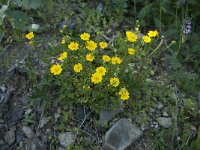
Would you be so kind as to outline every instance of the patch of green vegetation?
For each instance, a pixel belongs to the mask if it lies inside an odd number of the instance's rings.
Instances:
[[[43,33],[51,33],[52,29],[57,38],[53,39],[46,47],[47,51],[36,45],[40,43],[41,37],[34,41],[35,50],[40,53],[42,51],[41,59],[50,67],[50,59],[54,60],[66,47],[56,41],[62,38],[68,42],[73,40],[77,40],[80,33],[87,32],[91,34],[96,41],[105,40],[111,45],[106,53],[121,55],[120,50],[124,51],[128,48],[126,43],[123,38],[125,30],[132,30],[139,24],[142,33],[147,33],[147,30],[158,29],[160,34],[165,36],[165,38],[160,38],[163,42],[160,48],[154,52],[155,46],[151,48],[141,45],[133,48],[140,48],[139,54],[134,58],[129,66],[123,66],[118,76],[122,77],[133,100],[125,103],[125,108],[124,115],[129,117],[148,112],[149,108],[154,107],[158,101],[164,104],[169,112],[176,115],[175,123],[172,128],[155,132],[156,136],[159,140],[155,141],[155,149],[177,148],[182,149],[198,149],[199,143],[199,132],[192,134],[187,129],[191,125],[195,125],[199,129],[198,117],[199,119],[199,105],[197,95],[199,91],[200,77],[200,60],[199,62],[200,55],[199,46],[200,48],[199,22],[200,12],[199,14],[200,5],[197,0],[183,1],[179,1],[157,0],[153,1],[149,0],[122,0],[84,1],[80,0],[76,1],[62,0],[57,1],[53,0],[46,1],[38,0],[3,0],[0,10],[0,41],[2,44],[0,51],[0,56],[7,51],[7,45],[14,43],[24,43],[26,32],[33,31],[38,36],[43,36]],[[78,80],[72,81],[70,77],[72,78],[71,74],[64,79],[56,80],[49,72],[49,68],[43,68],[39,70],[30,63],[26,61],[26,67],[29,68],[28,72],[29,76],[35,84],[35,97],[40,97],[42,100],[47,102],[47,110],[52,107],[54,100],[66,108],[62,113],[61,120],[57,127],[58,132],[67,130],[66,124],[74,117],[68,110],[73,107],[75,103],[87,104],[92,108],[100,107],[97,111],[106,106],[106,100],[116,101],[116,97],[107,97],[105,100],[105,93],[109,93],[107,89],[99,94],[99,92],[93,93],[98,100],[91,99],[91,97],[82,97],[79,95],[91,95],[84,90],[76,91],[82,86]],[[24,124],[35,123],[35,116],[30,116],[24,115]],[[80,140],[80,145],[73,146],[68,149],[82,149],[89,146]],[[191,21],[191,33],[188,34],[184,33],[187,21]],[[141,120],[141,123],[150,120],[148,115]],[[8,62],[3,62],[4,68],[8,67]],[[169,46],[172,40],[176,41],[173,46]],[[154,44],[158,45],[160,41],[155,41]],[[72,76],[77,79],[81,76]],[[115,52],[110,52],[111,48]],[[98,90],[103,89],[101,86]],[[140,20],[139,23],[135,20]]]

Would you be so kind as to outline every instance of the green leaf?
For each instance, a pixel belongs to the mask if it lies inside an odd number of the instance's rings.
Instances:
[[[41,0],[23,0],[23,8],[28,10],[33,9],[38,9],[41,5]]]
[[[32,0],[30,6],[32,9],[38,9],[41,5],[41,0]]]
[[[16,21],[23,22],[27,22],[29,19],[28,15],[22,11],[18,10],[8,10],[6,14],[11,18]]]
[[[7,14],[9,18],[11,23],[12,23],[13,27],[17,28],[18,29],[23,31],[27,30],[27,24],[29,20],[29,18],[27,14],[22,11],[18,10],[8,10],[6,14]]]
[[[12,3],[20,7],[24,4],[23,3],[22,0],[11,0]]]

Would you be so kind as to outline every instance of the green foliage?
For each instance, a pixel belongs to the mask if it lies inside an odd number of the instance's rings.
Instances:
[[[196,140],[192,141],[191,146],[191,148],[196,150],[200,150],[200,129],[199,127]]]
[[[85,42],[78,37],[76,33],[70,32],[66,32],[69,30],[65,28],[61,31],[64,35],[63,40],[68,41],[65,43],[63,43],[54,47],[50,47],[50,54],[47,54],[52,56],[49,60],[49,62],[55,62],[48,67],[51,68],[56,64],[62,65],[63,72],[57,76],[53,76],[48,70],[46,70],[47,74],[46,73],[47,84],[43,85],[45,89],[41,89],[41,93],[48,88],[49,92],[44,92],[53,96],[58,102],[63,103],[68,106],[75,104],[85,104],[89,106],[92,110],[98,111],[103,108],[113,108],[120,107],[122,101],[119,98],[119,93],[122,88],[126,88],[129,92],[131,97],[139,98],[149,85],[145,84],[147,79],[152,74],[153,68],[151,67],[151,63],[152,57],[155,57],[159,48],[163,41],[163,38],[157,47],[157,39],[152,37],[152,42],[146,43],[141,39],[139,39],[134,43],[129,42],[120,32],[117,32],[113,45],[109,45],[105,50],[99,47],[95,50],[88,50],[85,45]],[[98,83],[92,82],[92,77],[98,67],[104,67],[106,70],[105,75],[102,80]],[[110,79],[114,77],[118,78],[120,82],[119,86],[113,87],[110,83]],[[79,45],[79,50],[71,50],[69,47],[72,41],[77,41]],[[79,72],[75,72],[74,67],[77,63],[82,64],[83,70]],[[67,52],[67,58],[60,61],[57,60],[63,52]],[[95,57],[94,61],[90,62],[86,59],[86,55],[91,54]],[[101,57],[107,55],[112,59],[108,62],[104,62]],[[123,61],[118,64],[113,63],[113,60],[116,56]],[[128,52],[128,48],[134,48],[136,54],[130,55]],[[95,41],[97,45],[100,41],[104,41],[101,37],[97,36]],[[140,31],[134,31],[137,33]]]
[[[49,107],[56,101],[67,108],[71,108],[76,104],[84,104],[97,111],[105,107],[112,108],[121,105],[118,95],[119,88],[114,90],[109,87],[105,88],[111,76],[115,71],[122,82],[121,84],[127,88],[131,96],[131,100],[125,104],[130,104],[131,114],[137,115],[138,113],[147,111],[149,107],[152,107],[158,100],[168,104],[168,109],[174,109],[176,105],[172,97],[173,86],[177,85],[181,93],[185,93],[185,97],[181,97],[177,102],[183,105],[177,119],[183,132],[177,133],[181,136],[179,142],[172,138],[174,133],[171,129],[162,131],[157,134],[158,140],[155,145],[157,149],[167,149],[167,145],[171,145],[171,149],[175,148],[186,149],[199,149],[199,132],[196,138],[191,140],[191,134],[188,129],[190,123],[197,123],[199,115],[198,106],[195,96],[199,90],[200,80],[200,53],[199,49],[200,45],[199,24],[200,10],[200,3],[196,0],[181,1],[173,0],[172,1],[166,0],[104,0],[100,1],[96,0],[92,1],[86,0],[58,0],[2,0],[2,5],[0,9],[0,41],[2,45],[11,44],[10,41],[23,41],[24,34],[28,31],[34,31],[38,37],[40,32],[51,32],[53,29],[60,41],[61,35],[66,41],[68,45],[70,41],[79,41],[83,48],[84,42],[79,39],[78,35],[84,31],[91,33],[93,40],[97,42],[104,40],[100,35],[106,35],[110,47],[104,51],[99,50],[94,53],[98,61],[89,66],[84,60],[85,52],[79,54],[75,53],[62,63],[56,59],[64,50],[68,51],[67,45],[63,45],[54,40],[47,47],[48,50],[42,53],[42,58],[49,68],[38,70],[32,70],[31,76],[38,81],[35,87],[35,96],[47,101]],[[103,65],[99,56],[103,53],[113,56],[117,55],[127,59],[123,59],[123,63],[120,67],[120,71],[116,71],[119,68],[115,67],[107,66],[112,74],[109,74],[103,85],[98,87],[90,82],[90,76],[97,66]],[[165,38],[153,41],[151,47],[140,44],[132,45],[124,40],[124,30],[131,29],[139,23],[135,20],[140,20],[141,32],[146,34],[149,29],[158,29],[160,34],[165,36]],[[51,61],[62,64],[65,73],[58,76],[54,76],[48,71],[51,66]],[[73,65],[78,61],[83,62],[84,68],[89,71],[81,75],[73,73]],[[61,123],[56,130],[63,131],[66,129],[65,123],[69,121],[72,116],[67,112],[62,112]],[[183,33],[187,19],[191,21],[191,34],[186,34]],[[131,58],[125,53],[128,47],[132,47],[136,49],[137,53]],[[35,123],[34,116],[25,116],[24,123]],[[36,40],[33,40],[33,44],[39,52],[41,49]],[[82,146],[76,145],[68,149],[82,149]],[[175,40],[176,44],[171,48],[170,40]],[[162,41],[161,45],[155,52],[156,46]],[[56,33],[59,29],[63,34]],[[170,80],[170,84],[165,82],[165,80]],[[5,46],[1,46],[2,52]],[[149,120],[145,116],[144,121]],[[89,86],[92,90],[86,88]]]
[[[66,149],[69,150],[83,150],[85,149],[81,146],[70,146]]]
[[[18,10],[8,10],[6,14],[8,15],[8,18],[12,24],[13,28],[20,29],[18,30],[26,31],[27,29],[27,27],[29,19],[28,15],[22,11]]]

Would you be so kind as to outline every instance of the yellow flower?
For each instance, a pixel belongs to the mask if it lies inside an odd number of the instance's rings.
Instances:
[[[62,65],[56,64],[55,64],[50,68],[50,72],[55,75],[59,75],[62,71],[63,70],[61,66]]]
[[[103,81],[101,80],[103,79],[101,74],[97,73],[93,73],[95,74],[92,74],[91,81],[92,82],[95,84],[97,84]]]
[[[78,50],[79,46],[80,45],[76,42],[70,42],[70,44],[68,46],[69,49],[73,51],[74,51]]]
[[[100,41],[99,46],[103,49],[107,48],[108,44],[105,42],[101,42]]]
[[[94,51],[97,47],[97,45],[94,41],[90,40],[91,41],[87,41],[86,46],[87,49],[91,51]]]
[[[128,48],[128,54],[133,55],[134,55],[136,51],[132,48]]]
[[[148,36],[143,36],[142,38],[145,43],[150,43],[151,42],[151,38]]]
[[[77,73],[81,71],[83,68],[81,63],[79,63],[73,66],[75,67],[73,68],[76,73],[77,71]]]
[[[110,57],[107,55],[103,55],[102,58],[103,61],[106,62],[110,61]]]
[[[121,58],[117,57],[112,57],[111,60],[112,64],[121,64],[122,62]]]
[[[61,44],[65,44],[66,42],[67,41],[63,38],[61,42]]]
[[[157,34],[159,34],[157,30],[153,30],[155,31],[149,31],[148,34],[149,37],[155,37],[159,35]]]
[[[129,92],[125,89],[127,88],[122,88],[119,93],[120,97],[120,99],[124,100],[128,100],[129,98]]]
[[[110,84],[115,87],[117,87],[118,86],[120,82],[118,78],[115,77],[110,79]]]
[[[86,60],[92,62],[95,58],[95,56],[91,53],[86,55]]]
[[[130,31],[126,31],[126,36],[128,40],[128,41],[132,42],[136,42],[138,37],[137,36],[136,34]]]
[[[58,60],[62,60],[67,58],[68,54],[67,52],[63,52],[63,53],[59,55]]]
[[[96,69],[96,73],[97,73],[103,76],[103,74],[104,76],[106,72],[106,68],[101,66],[97,68]]]
[[[33,32],[29,32],[29,33],[25,35],[26,38],[30,40],[34,38],[34,33]]]
[[[85,32],[81,34],[80,37],[82,40],[87,41],[90,39],[90,34],[89,33],[85,33]]]

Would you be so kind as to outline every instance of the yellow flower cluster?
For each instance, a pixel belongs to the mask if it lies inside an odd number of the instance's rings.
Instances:
[[[73,51],[75,51],[79,49],[79,44],[76,42],[70,42],[70,44],[68,46],[69,49]]]
[[[108,87],[112,87],[113,88],[118,89],[119,85],[121,85],[121,82],[117,75],[120,69],[120,64],[127,62],[125,61],[123,62],[122,56],[117,53],[109,53],[109,51],[106,52],[107,54],[102,55],[102,51],[104,51],[104,49],[108,48],[108,43],[104,41],[96,42],[92,40],[90,34],[85,32],[81,34],[80,35],[80,39],[83,41],[79,43],[78,42],[74,41],[69,42],[67,46],[66,42],[67,43],[65,39],[63,38],[61,42],[62,46],[67,48],[71,51],[64,51],[60,54],[58,55],[57,60],[59,62],[64,64],[61,65],[56,63],[51,66],[50,71],[54,76],[61,74],[65,65],[64,60],[68,58],[68,57],[73,59],[68,62],[73,62],[78,59],[80,63],[76,63],[72,65],[72,68],[75,73],[85,72],[89,75],[89,79],[91,83],[95,84],[95,85],[100,83],[105,80],[105,82],[108,82]],[[158,31],[154,30],[155,31],[150,31],[140,39],[137,34],[139,31],[134,32],[130,31],[126,31],[126,37],[127,41],[132,43],[133,47],[128,48],[125,46],[127,49],[125,55],[130,54],[128,55],[133,55],[137,54],[135,48],[137,48],[137,45],[136,45],[138,41],[142,41],[142,43],[150,43],[152,40],[152,38],[158,36]],[[117,91],[117,93],[121,100],[127,100],[130,98],[128,90],[124,87]],[[87,67],[90,66],[95,66],[101,64],[105,64],[96,68],[94,73],[91,73],[91,68]],[[34,38],[34,36],[33,32],[31,32],[26,35],[26,39],[30,39]],[[72,51],[77,51],[78,49],[78,51],[77,55],[73,52],[69,52]],[[111,65],[115,65],[114,69],[112,69]],[[71,57],[71,53],[75,54]],[[89,73],[86,71],[90,69]],[[85,44],[81,45],[80,43],[84,43]],[[109,56],[110,54],[115,56]],[[86,53],[88,52],[89,49],[90,53]],[[123,51],[119,53],[121,54]],[[88,81],[86,80],[84,79],[84,81]],[[100,57],[101,59],[98,58]]]
[[[105,76],[106,71],[107,71],[105,67],[99,66],[101,67],[96,68],[96,73],[97,73],[103,76],[104,74]]]
[[[122,63],[122,59],[116,56],[112,57],[111,60],[112,64],[121,64]]]
[[[83,70],[83,67],[81,63],[77,63],[79,64],[75,64],[73,69],[74,69],[75,72],[78,73]]]
[[[108,44],[105,42],[101,42],[100,41],[99,46],[103,49],[107,48]]]
[[[63,60],[67,58],[68,54],[67,52],[63,52],[63,53],[59,55],[58,60]]]
[[[158,36],[158,34],[159,34],[157,30],[152,31],[151,29],[147,34],[148,35],[144,35],[142,38],[143,42],[146,43],[150,43],[151,42],[151,38],[154,37]],[[126,31],[126,35],[127,39],[129,42],[133,42],[133,43],[137,41],[138,37],[137,34],[131,31]],[[136,53],[134,52],[127,52],[132,55]]]
[[[66,42],[67,41],[63,38],[61,41],[61,44],[65,44]]]
[[[85,32],[81,34],[80,37],[82,40],[87,41],[90,39],[90,34]]]
[[[109,62],[110,61],[110,57],[108,55],[104,55],[103,54],[102,59],[104,62]]]
[[[136,50],[132,48],[128,48],[128,54],[133,55],[134,55],[136,51],[134,51]]]
[[[101,74],[97,73],[93,73],[95,74],[92,74],[91,81],[95,84],[97,84],[103,81],[101,80],[103,79]]]
[[[157,30],[151,31],[151,30],[147,33],[148,34],[142,37],[142,38],[145,43],[150,43],[151,42],[151,38],[158,36],[158,34],[159,34]]]
[[[86,60],[92,62],[95,58],[95,56],[91,53],[86,55]]]
[[[61,66],[62,65],[56,64],[55,64],[50,68],[50,72],[55,75],[59,75],[62,71],[63,70]]]
[[[126,32],[126,36],[128,40],[128,41],[132,42],[136,42],[138,37],[136,36],[138,35],[130,31],[128,31]]]
[[[91,51],[94,51],[97,47],[97,43],[93,42],[95,41],[89,40],[91,41],[87,41],[86,44],[86,48]]]
[[[33,39],[35,35],[34,34],[33,32],[30,32],[24,36],[29,40]]]
[[[143,36],[142,38],[145,43],[150,43],[151,41],[151,37],[147,36]]]
[[[128,100],[129,98],[129,93],[126,88],[122,88],[119,93],[120,97],[120,99],[124,100]]]
[[[157,34],[159,34],[157,30],[153,30],[155,31],[149,31],[148,34],[149,37],[155,37],[159,35]]]
[[[115,86],[113,87],[117,87],[118,86],[120,82],[118,78],[114,77],[115,78],[111,78],[110,81],[110,85]]]
[[[104,74],[105,76],[106,71],[107,71],[105,67],[101,66],[97,68],[96,67],[96,71],[93,75],[92,73],[91,82],[93,82],[95,84],[101,83],[103,79]]]

